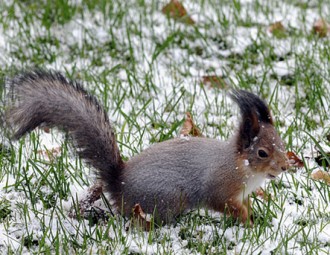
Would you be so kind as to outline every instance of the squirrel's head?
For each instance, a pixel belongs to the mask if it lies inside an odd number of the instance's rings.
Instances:
[[[272,179],[284,171],[288,170],[288,163],[283,142],[279,136],[273,124],[273,120],[270,113],[269,109],[263,100],[251,93],[243,90],[233,90],[230,97],[237,103],[240,109],[242,117],[242,120],[240,124],[238,134],[236,137],[236,144],[240,162],[251,170],[261,174],[265,174],[265,178],[269,178]]]

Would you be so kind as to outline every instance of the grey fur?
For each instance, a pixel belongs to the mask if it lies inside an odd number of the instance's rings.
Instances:
[[[228,207],[230,213],[237,217],[242,214],[243,221],[248,220],[244,190],[253,190],[259,183],[259,178],[274,177],[287,168],[283,144],[274,129],[269,110],[265,103],[255,95],[245,91],[233,91],[232,97],[238,104],[243,116],[238,133],[233,138],[226,142],[205,138],[178,138],[156,144],[124,163],[121,157],[107,114],[94,97],[87,93],[78,83],[69,81],[59,73],[53,72],[36,71],[25,73],[16,77],[10,82],[14,97],[14,101],[7,112],[7,122],[16,129],[14,137],[18,138],[42,124],[62,128],[72,137],[78,149],[78,153],[88,163],[96,168],[106,188],[113,196],[119,209],[128,217],[131,213],[133,206],[138,203],[146,213],[154,213],[157,220],[161,222],[171,222],[173,218],[190,209],[203,206],[223,212]],[[267,158],[260,157],[260,149],[267,154]]]
[[[144,210],[152,213],[156,204],[157,215],[163,220],[170,221],[175,216],[177,216],[188,209],[204,206],[212,208],[213,200],[214,188],[216,188],[220,196],[218,199],[224,201],[231,197],[230,191],[227,187],[232,181],[241,182],[235,160],[235,143],[221,142],[213,139],[191,137],[187,138],[177,138],[153,145],[149,148],[127,162],[124,177],[125,182],[123,188],[125,214],[129,214],[133,204],[139,203]],[[221,178],[216,180],[218,173],[221,169]],[[225,149],[228,153],[224,154]]]
[[[76,82],[69,81],[59,73],[55,72],[47,72],[39,70],[38,71],[23,73],[17,76],[9,82],[11,93],[13,100],[12,105],[6,114],[7,122],[16,130],[13,136],[17,140],[26,133],[31,131],[38,126],[42,124],[52,127],[55,126],[60,128],[67,132],[73,139],[78,150],[78,154],[89,164],[99,170],[99,174],[102,179],[107,179],[109,184],[108,189],[115,193],[118,191],[121,181],[120,174],[124,164],[120,155],[112,128],[111,128],[107,114],[94,97],[89,94]]]

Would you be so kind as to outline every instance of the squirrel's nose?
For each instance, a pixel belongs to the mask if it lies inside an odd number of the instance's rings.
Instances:
[[[285,171],[289,168],[287,166],[283,166],[281,167],[282,171]]]

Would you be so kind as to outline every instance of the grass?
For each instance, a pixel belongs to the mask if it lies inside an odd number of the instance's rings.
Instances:
[[[3,128],[0,155],[0,253],[7,254],[87,254],[326,254],[330,253],[329,218],[330,188],[326,183],[311,179],[312,171],[320,169],[329,171],[327,165],[319,166],[314,159],[318,152],[326,158],[330,150],[329,87],[329,39],[319,37],[310,31],[316,18],[329,16],[329,5],[327,1],[306,2],[294,1],[220,1],[182,1],[188,12],[197,23],[193,26],[174,21],[161,13],[164,1],[112,1],[108,0],[90,1],[23,1],[13,0],[6,3],[0,3],[0,74],[3,78],[23,69],[36,67],[60,70],[70,78],[82,81],[86,89],[97,96],[107,110],[117,134],[120,149],[126,160],[154,143],[178,136],[186,111],[190,111],[203,133],[212,138],[225,139],[231,136],[239,118],[224,90],[201,84],[202,75],[221,75],[226,83],[252,91],[266,99],[271,107],[280,135],[285,140],[287,150],[293,151],[305,161],[303,168],[283,174],[280,178],[265,185],[265,192],[270,194],[268,200],[254,196],[252,205],[257,217],[254,228],[247,228],[220,214],[203,210],[192,212],[185,216],[176,224],[145,232],[135,229],[125,230],[126,220],[109,214],[107,221],[96,222],[92,219],[72,219],[68,216],[72,198],[75,203],[93,181],[93,170],[76,158],[69,140],[54,129],[49,135],[39,129],[17,142],[8,141]],[[281,20],[286,30],[273,36],[267,31],[268,25]],[[49,159],[43,155],[53,148],[60,148],[60,152]]]

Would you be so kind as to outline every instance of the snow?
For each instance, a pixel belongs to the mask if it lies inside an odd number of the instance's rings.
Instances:
[[[204,109],[206,100],[216,105],[216,101],[230,103],[224,100],[225,95],[218,95],[209,90],[204,95],[197,84],[202,75],[225,75],[230,83],[238,86],[241,81],[239,74],[242,70],[235,70],[228,67],[226,58],[232,54],[244,54],[246,48],[259,41],[260,32],[268,36],[275,55],[279,58],[291,54],[284,62],[279,60],[272,64],[270,72],[279,77],[294,75],[300,66],[299,59],[294,55],[304,53],[320,65],[322,77],[329,77],[329,66],[319,53],[314,53],[313,45],[303,37],[298,43],[289,38],[278,40],[271,39],[272,35],[267,30],[267,25],[280,20],[284,26],[309,32],[313,23],[320,16],[317,8],[302,9],[292,4],[277,2],[268,16],[261,11],[257,11],[253,0],[241,1],[240,19],[256,23],[262,27],[243,27],[230,24],[226,33],[218,27],[219,7],[224,17],[230,21],[234,19],[233,8],[214,6],[206,1],[202,7],[197,3],[187,0],[184,5],[197,23],[214,24],[214,36],[223,37],[230,46],[225,49],[219,49],[219,43],[210,39],[190,41],[184,41],[191,48],[201,47],[203,51],[201,56],[189,52],[183,47],[170,46],[165,51],[155,56],[157,48],[155,41],[162,43],[177,29],[189,34],[194,32],[192,28],[168,20],[159,11],[143,18],[153,25],[153,30],[149,26],[141,27],[140,34],[128,39],[126,31],[139,17],[135,14],[139,11],[133,8],[128,10],[127,21],[122,27],[111,24],[100,12],[93,16],[89,11],[84,12],[84,19],[78,17],[61,27],[51,27],[52,35],[61,40],[59,48],[50,47],[51,52],[60,52],[55,62],[46,64],[45,68],[50,68],[63,71],[76,69],[80,70],[91,69],[90,73],[96,75],[120,65],[128,67],[108,76],[109,81],[121,80],[129,89],[130,65],[123,60],[128,52],[123,52],[123,59],[113,59],[105,53],[99,56],[107,66],[96,67],[92,66],[93,52],[89,52],[72,62],[65,54],[72,47],[82,48],[85,40],[91,44],[96,37],[99,44],[114,40],[118,41],[118,45],[132,45],[134,58],[138,60],[135,67],[142,76],[137,78],[142,84],[145,74],[152,73],[152,80],[160,90],[145,94],[145,97],[154,96],[151,106],[146,108],[147,114],[154,115],[156,110],[163,109],[166,96],[175,95],[179,98],[181,89],[192,92],[198,91],[193,108],[195,114],[194,118],[197,123],[205,123]],[[297,231],[296,220],[315,220],[313,228],[317,233],[310,233],[309,240],[317,240],[324,248],[324,253],[329,252],[330,234],[330,226],[325,217],[319,217],[310,209],[317,205],[321,206],[323,215],[330,215],[330,209],[318,188],[318,183],[311,182],[305,169],[318,169],[317,163],[305,157],[307,167],[294,174],[298,182],[309,185],[312,195],[308,194],[305,187],[295,186],[290,173],[283,174],[283,181],[288,189],[280,191],[286,200],[277,202],[283,206],[283,211],[273,208],[279,216],[272,221],[274,232],[284,233]],[[8,174],[0,181],[0,201],[4,199],[9,201],[13,219],[9,227],[0,221],[0,251],[9,246],[14,251],[21,246],[21,237],[32,231],[35,238],[42,236],[42,227],[39,219],[26,199],[26,195],[22,190],[16,191],[13,186],[16,182],[14,175]],[[129,246],[130,252],[140,252],[146,254],[155,254],[170,249],[175,254],[189,254],[186,241],[179,237],[180,228],[176,226],[165,226],[161,231],[161,235],[168,235],[172,247],[161,247],[156,243],[148,243],[148,233],[141,236],[123,232]],[[18,27],[23,21],[20,15],[21,9],[17,6],[14,10],[19,19],[10,22],[8,31],[0,27],[0,63],[4,66],[24,67],[30,63],[20,63],[12,53],[16,49],[18,44],[26,45],[25,49],[28,56],[33,55],[33,50],[28,47],[28,41],[17,42],[16,37]],[[278,128],[281,134],[286,134],[286,130],[296,121],[291,112],[296,98],[294,87],[279,86],[277,82],[270,80],[270,91],[278,91],[281,101],[277,102],[280,112],[276,117],[284,124]],[[59,224],[52,215],[52,210],[43,208],[42,203],[37,203],[34,207],[44,213],[44,224],[54,234],[61,232],[63,227],[74,236],[81,223],[71,218]],[[206,126],[204,131],[209,135],[217,135],[220,140],[230,135],[237,122],[238,117],[227,109],[219,107],[223,114],[208,116],[208,123],[224,123],[223,129],[224,134],[220,137],[216,130]],[[232,242],[236,244],[232,254],[247,251],[249,248],[243,240],[246,230],[241,226],[235,226],[226,229],[216,228],[228,244]],[[307,134],[302,133],[293,138],[293,147],[301,149],[300,154],[308,157],[315,156],[316,151]],[[49,150],[61,146],[62,136],[55,131],[49,134],[40,132],[40,148]],[[254,250],[253,254],[269,254],[281,243],[280,236],[275,240],[267,240],[267,234],[260,237],[264,242]],[[258,56],[260,63],[243,71],[258,78],[258,82],[263,81],[261,75],[271,67],[263,64],[261,52]],[[86,185],[73,180],[70,189],[73,200],[85,196]],[[121,110],[129,116],[133,110],[143,106],[143,102],[136,102],[128,98],[121,104]],[[29,27],[31,41],[37,37],[48,33],[39,21],[35,21],[34,26]],[[119,128],[126,122],[124,117],[114,112],[116,107],[114,102],[109,102],[110,119],[115,119]],[[290,240],[287,245],[292,254],[305,254],[303,250],[299,250],[297,242],[304,240],[300,231],[296,240]],[[329,117],[324,122],[323,126],[309,132],[314,138],[326,135],[323,127],[330,126]],[[142,146],[133,141],[134,148],[141,150],[150,146],[150,135],[144,134]],[[25,166],[34,145],[26,143],[21,164]],[[27,230],[21,217],[23,205],[28,207],[29,225]],[[205,224],[200,231],[204,233],[204,238],[211,238],[214,228]],[[182,116],[174,116],[165,112],[162,118],[170,122],[184,116],[184,108],[181,102]],[[60,205],[68,213],[72,204],[72,198]],[[141,116],[137,125],[143,127],[148,121],[147,116]],[[323,17],[329,17],[329,5],[324,4],[322,10]],[[124,132],[139,135],[136,129],[131,130],[126,124]],[[132,156],[132,151],[123,146],[123,155]],[[207,34],[210,30],[201,26],[198,33]],[[82,170],[85,175],[89,175],[90,170],[86,166]],[[309,114],[309,108],[303,107],[302,114]],[[329,145],[320,143],[326,151],[330,151]],[[49,160],[43,153],[38,160]],[[125,247],[118,247],[117,254],[121,254]],[[324,82],[329,89],[329,78],[324,78]],[[253,89],[256,93],[260,91],[258,83]],[[328,100],[324,100],[325,109],[329,109]],[[297,206],[296,200],[304,201],[302,206]],[[70,164],[77,164],[73,156]],[[220,218],[220,214],[214,213],[213,217]],[[321,117],[314,116],[318,124]],[[77,243],[82,241],[82,237],[77,237]],[[305,91],[299,91],[300,96],[304,95]],[[112,229],[109,235],[116,235]],[[115,37],[109,34],[110,28]],[[25,247],[23,253],[29,254]],[[144,1],[151,5],[153,1]],[[52,240],[46,240],[50,246]],[[136,89],[133,83],[132,92]],[[77,5],[79,1],[71,1]],[[31,181],[37,181],[35,176]],[[172,87],[177,91],[170,91]]]

